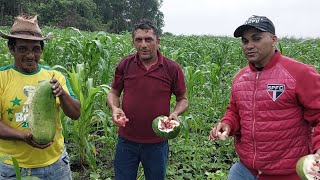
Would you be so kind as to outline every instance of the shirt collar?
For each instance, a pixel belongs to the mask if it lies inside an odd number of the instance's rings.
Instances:
[[[264,70],[272,68],[278,61],[281,55],[280,52],[281,51],[275,50],[275,53],[267,64],[264,66],[262,70]],[[249,64],[250,69],[254,71],[258,71],[256,67],[250,63]]]

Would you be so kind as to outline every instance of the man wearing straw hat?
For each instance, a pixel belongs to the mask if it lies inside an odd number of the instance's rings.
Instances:
[[[59,105],[65,114],[72,119],[78,119],[80,115],[80,104],[71,89],[66,78],[59,72],[39,64],[40,57],[44,47],[44,40],[49,38],[43,36],[37,22],[37,16],[27,16],[26,15],[16,17],[13,26],[12,24],[10,35],[0,32],[0,36],[8,40],[8,46],[10,53],[14,58],[14,64],[0,68],[0,143],[0,157],[8,154],[17,159],[22,176],[35,176],[41,179],[59,180],[72,179],[69,162],[69,158],[64,145],[64,141],[59,113]],[[28,117],[30,110],[30,98],[38,83],[49,79],[52,85],[52,92],[56,98],[57,107],[56,110],[56,134],[54,140],[47,144],[38,144],[34,142],[28,124]],[[0,180],[5,179],[16,179],[12,159],[0,164]]]

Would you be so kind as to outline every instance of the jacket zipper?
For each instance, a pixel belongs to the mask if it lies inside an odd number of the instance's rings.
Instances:
[[[256,117],[255,112],[256,112],[255,108],[256,104],[256,98],[257,88],[257,84],[260,73],[260,71],[257,71],[254,85],[254,89],[253,102],[253,106],[252,110],[253,118],[252,131],[252,135],[254,146],[254,152],[253,163],[252,161],[253,165],[254,170],[255,168],[256,152],[256,143],[254,134],[255,126]]]

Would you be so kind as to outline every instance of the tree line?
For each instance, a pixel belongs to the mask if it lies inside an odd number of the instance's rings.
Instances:
[[[119,33],[132,30],[133,25],[137,23],[140,19],[145,18],[152,20],[159,30],[164,26],[163,14],[160,10],[163,0],[9,0],[0,0],[0,26],[11,26],[13,21],[13,17],[21,14],[38,15],[40,26],[47,26],[64,28],[65,27],[73,27],[87,31],[97,31],[101,30],[112,33]]]

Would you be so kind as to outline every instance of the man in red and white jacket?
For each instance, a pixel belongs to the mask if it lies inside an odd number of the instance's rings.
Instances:
[[[274,25],[267,17],[261,16],[252,16],[247,20],[245,24],[238,27],[234,33],[234,37],[241,37],[242,43],[242,48],[245,56],[248,61],[248,65],[239,72],[233,80],[230,101],[225,114],[221,121],[214,126],[209,135],[210,140],[223,139],[230,136],[234,136],[235,142],[235,148],[240,160],[231,167],[228,177],[229,180],[253,180],[257,179],[262,180],[296,180],[300,179],[296,173],[295,168],[297,162],[302,156],[314,153],[319,157],[320,141],[320,76],[315,69],[308,65],[297,61],[282,55],[275,47],[277,42]],[[313,175],[320,177],[318,172],[314,170]],[[320,165],[314,164],[313,170]]]

